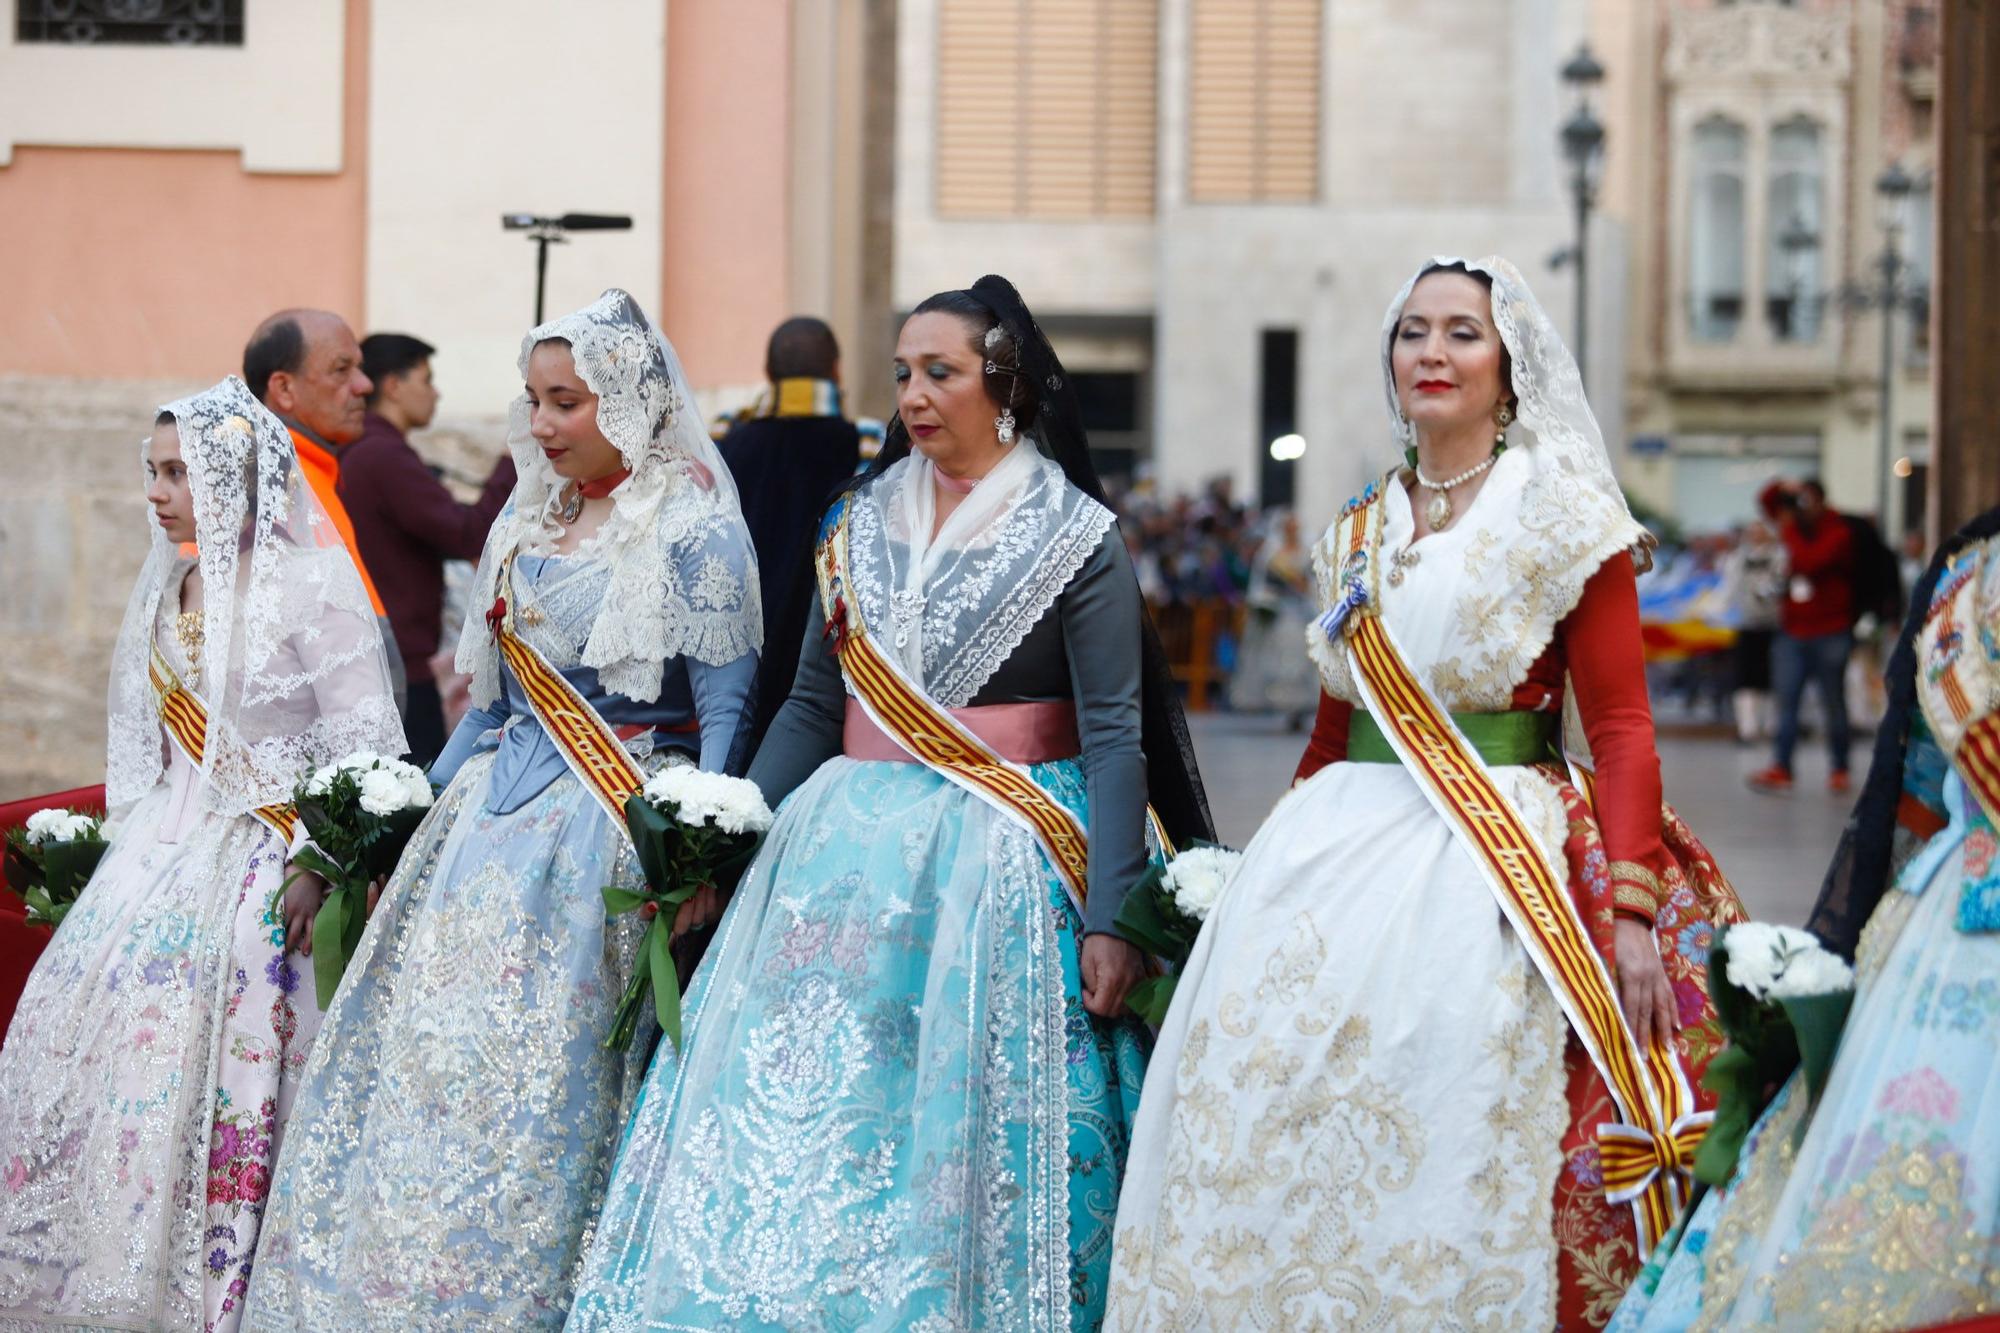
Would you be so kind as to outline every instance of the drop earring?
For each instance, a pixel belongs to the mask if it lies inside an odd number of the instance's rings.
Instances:
[[[1000,416],[996,417],[994,423],[998,442],[1003,446],[1009,445],[1014,441],[1016,422],[1010,405],[1003,409]]]

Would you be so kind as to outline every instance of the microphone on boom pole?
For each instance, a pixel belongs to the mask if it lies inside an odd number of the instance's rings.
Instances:
[[[507,213],[502,216],[503,230],[526,231],[536,246],[536,290],[534,323],[538,326],[543,322],[548,246],[567,242],[566,233],[574,231],[597,231],[630,230],[633,224],[630,216],[572,212],[555,216],[541,216],[530,213]]]

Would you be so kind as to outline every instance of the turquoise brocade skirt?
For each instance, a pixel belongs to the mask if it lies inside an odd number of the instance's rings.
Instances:
[[[1095,1329],[1102,1320],[1116,1204],[1149,1041],[1139,1021],[1097,1021],[1081,1006],[1078,959],[1083,922],[1042,853],[1020,826],[920,765],[841,758],[826,763],[787,802],[739,888],[688,994],[682,1051],[661,1043],[627,1135],[570,1318],[571,1329]],[[1070,760],[1034,766],[1035,779],[1082,817],[1086,800],[1081,765]]]

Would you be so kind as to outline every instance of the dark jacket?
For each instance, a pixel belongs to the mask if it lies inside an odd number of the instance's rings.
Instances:
[[[459,504],[395,426],[371,412],[360,439],[340,451],[338,493],[348,513],[362,557],[374,579],[411,681],[431,681],[430,660],[439,647],[443,600],[443,562],[448,559],[477,560],[490,527],[514,486],[516,475],[511,458],[503,456],[487,480],[477,502]]]
[[[859,463],[859,435],[854,423],[839,417],[762,416],[738,423],[718,446],[738,489],[744,518],[757,556],[765,631],[757,707],[745,740],[753,745],[789,691],[812,596],[810,560],[818,523],[834,489],[853,474]]]

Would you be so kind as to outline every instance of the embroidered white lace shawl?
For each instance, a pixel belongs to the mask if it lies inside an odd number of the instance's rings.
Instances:
[[[296,783],[312,768],[359,749],[397,755],[405,749],[374,609],[341,537],[323,511],[300,468],[289,432],[233,375],[207,391],[165,406],[176,420],[194,511],[204,602],[204,638],[195,687],[208,709],[202,802],[207,810],[229,817],[289,799]],[[159,781],[164,765],[163,733],[147,667],[163,597],[179,595],[179,552],[149,515],[152,546],[127,606],[114,652],[109,695],[106,800],[115,813],[141,798]]]
[[[1629,549],[1642,572],[1650,563],[1651,536],[1631,515],[1614,474],[1573,358],[1513,264],[1495,256],[1470,262],[1441,256],[1433,265],[1463,264],[1491,278],[1493,318],[1509,355],[1518,416],[1511,443],[1459,524],[1416,545],[1420,560],[1461,559],[1463,574],[1455,583],[1456,639],[1432,662],[1415,662],[1447,707],[1469,711],[1505,710],[1512,691],[1553,640],[1557,625],[1576,605],[1590,576],[1612,556]],[[1393,333],[1421,271],[1406,282],[1388,308],[1381,337],[1384,383],[1396,441],[1407,447],[1416,437],[1398,402],[1391,363]],[[1307,629],[1308,648],[1329,694],[1359,703],[1345,653],[1314,624]],[[1407,505],[1390,496],[1380,576],[1392,553],[1408,545],[1413,529]],[[1330,527],[1313,552],[1322,607],[1331,606],[1338,595]],[[1377,587],[1393,623],[1394,590]],[[1401,482],[1393,472],[1383,485],[1401,491]]]
[[[899,461],[849,498],[849,590],[874,638],[899,655],[904,667],[945,708],[965,707],[1020,644],[1090,557],[1114,522],[1113,513],[1069,483],[1060,468],[1024,438],[954,511],[932,540],[928,536],[934,517],[934,466],[918,451]]]
[[[579,560],[601,560],[611,568],[607,590],[585,642],[580,664],[596,669],[605,689],[643,703],[658,699],[663,663],[680,655],[718,666],[762,647],[762,604],[754,565],[740,570],[714,552],[717,545],[751,550],[733,480],[708,435],[677,355],[630,295],[612,288],[588,307],[535,328],[524,337],[518,363],[524,377],[533,347],[552,338],[569,342],[578,374],[598,397],[597,422],[632,474],[612,492],[613,509],[599,530],[573,554]],[[547,550],[559,532],[554,516],[564,485],[530,434],[527,394],[512,404],[508,444],[520,479],[485,543],[456,660],[457,670],[471,674],[473,706],[489,704],[499,695],[499,652],[483,616],[496,599],[499,562],[516,550]],[[732,527],[739,541],[711,544],[711,539]]]

